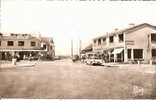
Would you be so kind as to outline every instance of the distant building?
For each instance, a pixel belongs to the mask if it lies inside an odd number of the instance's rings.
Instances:
[[[11,33],[8,35],[2,34],[1,32],[0,37],[0,60],[10,60],[15,56],[22,60],[25,59],[38,59],[43,52],[46,52],[48,55],[50,51],[49,51],[50,49],[45,50],[41,45],[42,43],[42,39],[40,37],[36,37],[30,34],[21,34]],[[52,46],[51,48],[53,48]]]
[[[44,37],[39,38],[41,39],[41,49],[45,51],[40,52],[43,54],[43,59],[54,59],[55,53],[55,48],[53,38],[45,37]]]
[[[106,35],[95,38],[94,38],[92,43],[93,45],[93,52],[98,52],[109,55],[108,57],[109,61],[116,62],[125,62],[137,60],[142,60],[146,62],[148,62],[152,59],[156,58],[156,26],[155,26],[145,23],[135,26],[134,24],[133,26],[123,30],[115,29],[115,31],[110,33],[107,33]]]

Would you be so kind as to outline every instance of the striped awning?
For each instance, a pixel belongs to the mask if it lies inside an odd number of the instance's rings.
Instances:
[[[111,53],[114,54],[118,54],[122,52],[124,48],[119,48],[117,49],[113,49],[115,50]]]

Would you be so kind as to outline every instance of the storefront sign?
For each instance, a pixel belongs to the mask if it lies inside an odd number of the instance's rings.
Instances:
[[[126,45],[134,45],[134,41],[125,41]]]

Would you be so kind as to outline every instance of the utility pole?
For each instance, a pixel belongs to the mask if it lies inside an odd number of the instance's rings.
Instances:
[[[81,53],[81,40],[79,40],[79,57]]]
[[[71,57],[73,57],[73,40],[71,40]]]

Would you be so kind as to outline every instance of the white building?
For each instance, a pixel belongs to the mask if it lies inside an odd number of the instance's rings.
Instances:
[[[96,52],[100,52],[106,54],[108,54],[108,57],[109,61],[118,62],[125,62],[132,61],[141,60],[145,62],[149,63],[150,60],[156,58],[156,26],[151,25],[146,23],[144,23],[142,24],[127,28],[128,29],[118,30],[116,29],[115,31],[111,33],[107,33],[106,35],[98,37],[93,39],[93,51]]]
[[[8,34],[10,35],[5,35],[1,33],[0,36],[0,60],[11,60],[14,56],[18,56],[19,59],[23,60],[25,58],[30,58],[30,57],[38,59],[40,53],[46,53],[48,55],[53,56],[54,52],[55,52],[53,48],[54,48],[54,44],[53,40],[49,39],[49,41],[43,41],[43,38],[41,37],[37,37],[30,34],[13,33]],[[45,43],[45,48],[40,45],[43,43]]]

